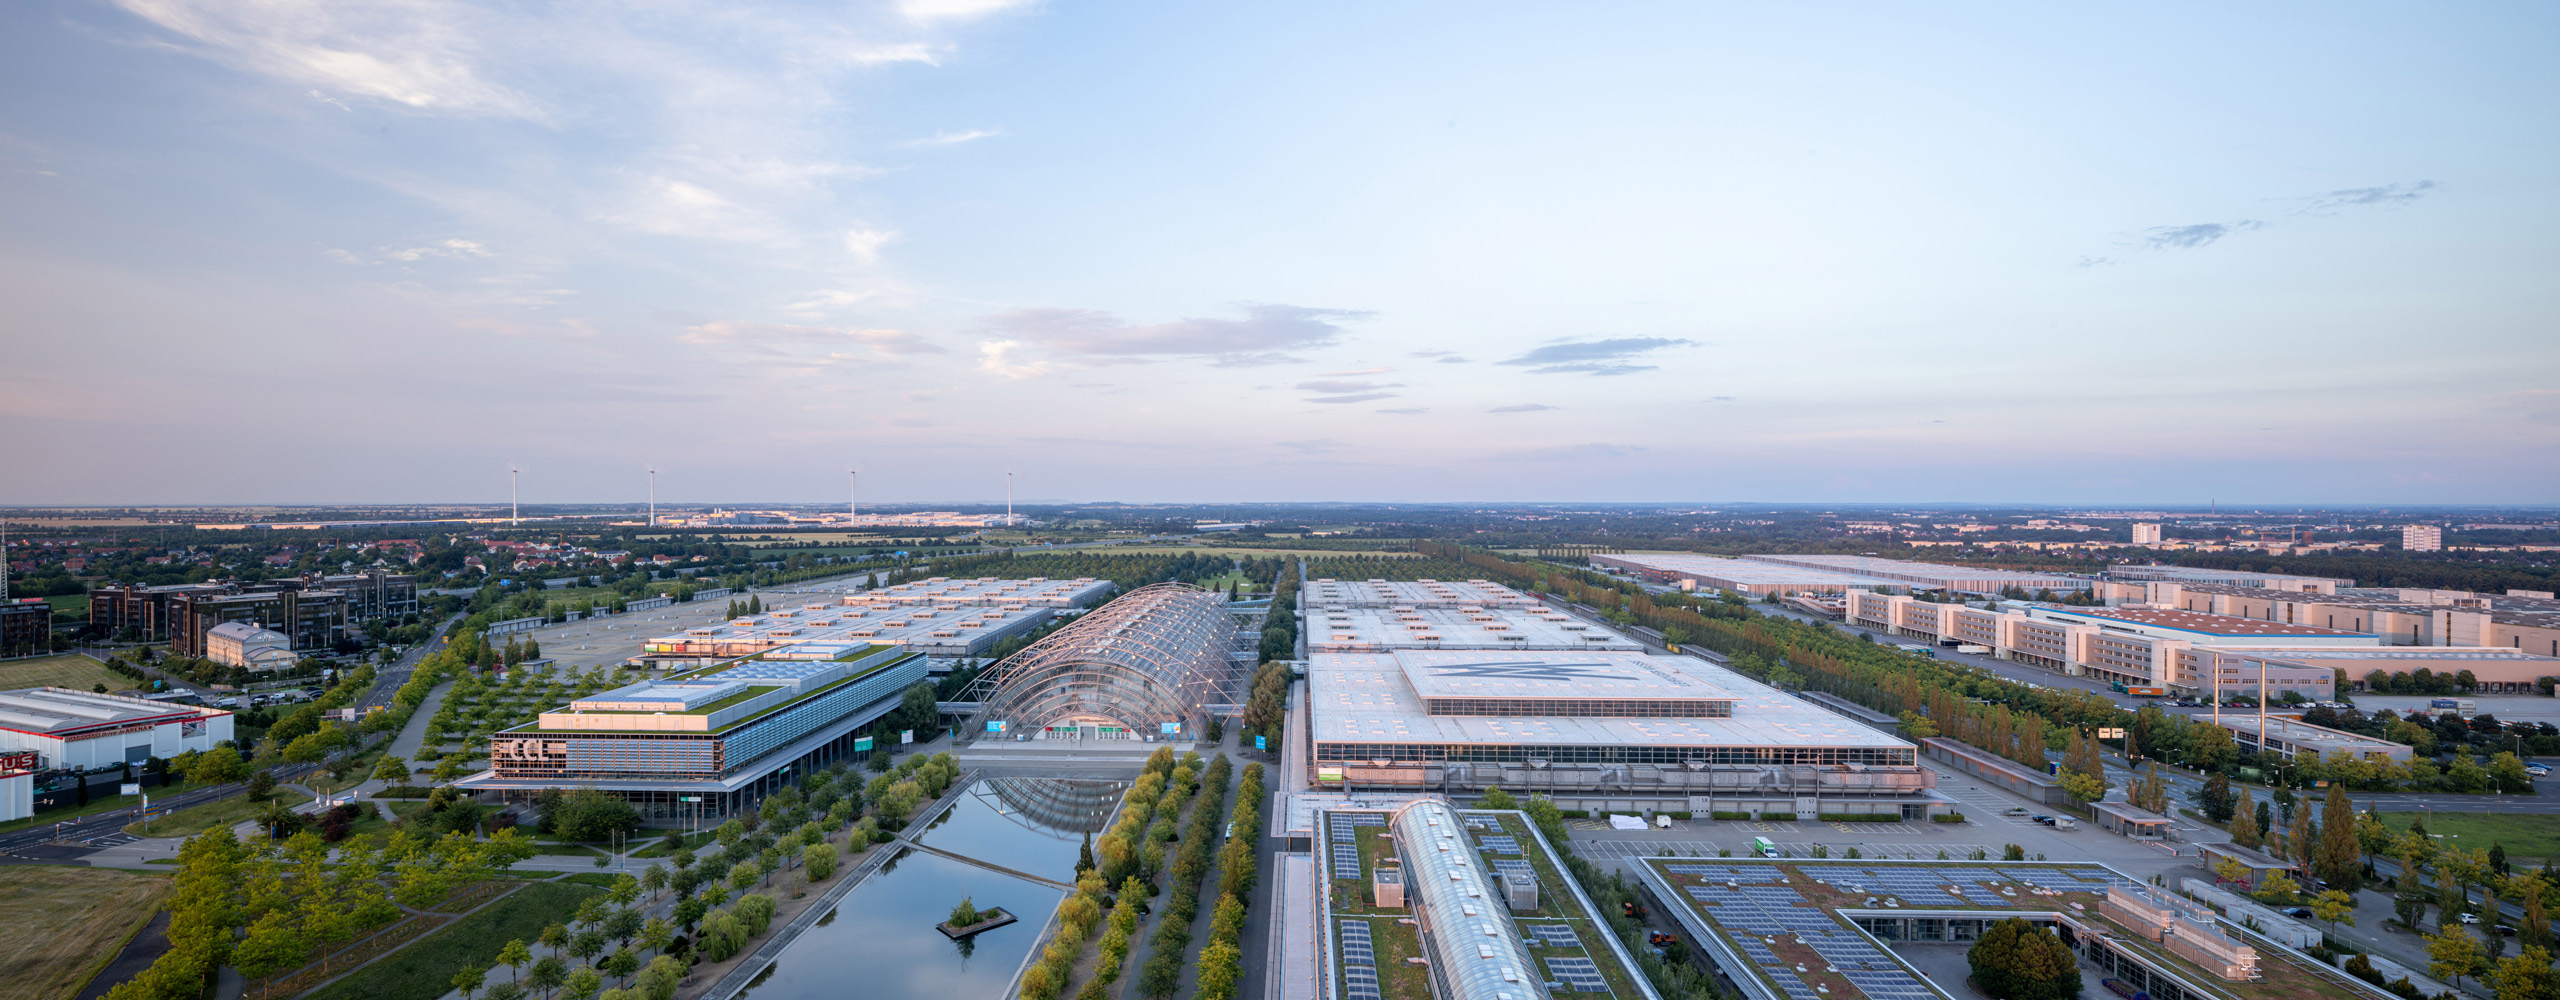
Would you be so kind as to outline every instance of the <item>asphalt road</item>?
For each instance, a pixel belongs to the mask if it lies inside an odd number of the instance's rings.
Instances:
[[[0,854],[13,854],[52,842],[67,843],[85,841],[117,833],[136,818],[137,807],[119,809],[80,820],[39,826],[0,836]],[[156,812],[186,808],[245,793],[245,785],[236,783],[192,790],[167,797],[153,797],[152,807]],[[268,769],[280,783],[293,782],[315,769],[316,765],[296,765],[286,764]]]

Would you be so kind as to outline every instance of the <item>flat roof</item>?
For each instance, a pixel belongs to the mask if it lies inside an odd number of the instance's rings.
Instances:
[[[1826,586],[1868,588],[1876,587],[1907,588],[1907,582],[1819,568],[1786,565],[1735,558],[1682,553],[1628,553],[1591,556],[1592,561],[1604,565],[1635,566],[1675,575],[1692,575],[1704,581],[1711,580],[1750,586]]]
[[[91,693],[56,687],[43,687],[0,692],[0,727],[61,738],[94,728],[116,728],[143,723],[228,714],[222,712],[122,696]]]
[[[1043,577],[1014,579],[993,577],[961,578],[932,577],[924,580],[892,585],[845,595],[840,602],[849,605],[880,604],[935,605],[1008,605],[1050,607],[1078,607],[1096,602],[1115,586],[1109,581],[1089,577],[1055,580]]]
[[[1740,558],[1759,562],[1829,569],[1892,580],[1946,584],[1968,583],[2034,586],[2047,588],[2088,589],[2090,579],[2042,571],[1974,567],[1853,555],[1830,555],[1752,554]]]
[[[863,641],[878,644],[938,645],[972,643],[983,637],[1006,634],[1049,619],[1054,612],[1050,606],[909,605],[883,604],[855,606],[819,605],[774,610],[648,639],[643,646],[645,652],[667,654],[738,655],[803,643]]]
[[[1306,608],[1306,638],[1310,652],[1376,652],[1391,649],[1606,649],[1641,650],[1643,646],[1613,631],[1544,607],[1529,608],[1494,606],[1422,607],[1310,606]]]
[[[1526,607],[1541,604],[1536,598],[1490,580],[1446,581],[1426,578],[1409,581],[1374,579],[1353,581],[1318,577],[1305,584],[1299,596],[1300,606],[1385,607],[1456,607],[1461,605]]]
[[[2055,607],[2038,605],[2030,609],[2030,617],[2070,622],[2088,618],[2087,624],[2119,623],[2214,636],[2287,636],[2370,637],[2372,634],[2242,617],[2172,609],[2127,607],[2086,609],[2075,607]]]
[[[2271,714],[2263,717],[2263,730],[2269,736],[2297,746],[2346,749],[2409,751],[2407,745],[2302,722],[2297,719]],[[2192,718],[2217,724],[2236,733],[2255,737],[2261,730],[2261,717],[2256,715],[2199,715]]]
[[[1782,693],[1738,673],[1690,656],[1656,656],[1624,651],[1525,651],[1509,656],[1491,656],[1492,651],[1403,650],[1386,653],[1315,654],[1308,664],[1312,739],[1319,743],[1414,743],[1524,745],[1606,745],[1731,747],[1806,746],[1910,749],[1913,744]],[[1731,718],[1679,717],[1437,716],[1427,712],[1421,690],[1440,691],[1434,697],[1670,699],[1731,701]]]

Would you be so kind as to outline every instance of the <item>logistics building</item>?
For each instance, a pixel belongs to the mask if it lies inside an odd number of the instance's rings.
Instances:
[[[2081,577],[2017,570],[1981,568],[1849,555],[1750,555],[1743,558],[1758,562],[1826,570],[1893,581],[1925,589],[1978,594],[1995,594],[2007,589],[2029,591],[2046,590],[2058,593],[2084,591],[2091,588],[2092,580]]]
[[[1838,571],[1733,558],[1683,553],[1637,553],[1618,555],[1595,554],[1589,557],[1592,565],[1689,590],[1705,589],[1737,592],[1751,596],[1843,593],[1852,590],[1909,591],[1910,583]]]
[[[2379,647],[2381,639],[2371,634],[2134,605],[2115,608],[2052,607],[2005,601],[1997,610],[1921,601],[1905,596],[1853,592],[1847,595],[1847,622],[1941,644],[1985,647],[1998,658],[2036,664],[2074,676],[2094,676],[2125,685],[2222,695],[2295,692],[2310,700],[2331,700],[2337,691],[2334,671],[2290,662],[2285,654],[2315,650],[2369,650]]]
[[[887,604],[849,606],[812,604],[793,609],[778,609],[646,640],[640,659],[654,665],[694,665],[763,653],[769,659],[834,659],[850,649],[885,644],[900,645],[936,656],[976,656],[1004,639],[1037,629],[1054,615],[1047,607],[946,605],[930,606]]]
[[[871,752],[873,738],[857,733],[898,707],[904,690],[926,677],[926,655],[901,646],[872,646],[831,661],[748,660],[603,692],[539,714],[537,721],[496,733],[490,740],[490,770],[457,781],[462,789],[516,799],[547,789],[594,787],[627,797],[648,818],[725,817],[814,767]]]
[[[1310,656],[1307,721],[1314,783],[1342,789],[1470,794],[1491,786],[1550,794],[1565,808],[1811,813],[1890,813],[1920,819],[1943,805],[1914,745],[1782,693],[1703,659],[1613,650],[1568,651],[1405,649],[1382,653],[1329,653]]]
[[[38,757],[32,768],[90,771],[141,763],[152,757],[170,758],[190,750],[203,751],[233,737],[233,714],[227,711],[53,687],[0,692],[0,753],[32,751]]]
[[[1535,597],[1488,580],[1445,581],[1429,579],[1398,581],[1375,579],[1356,581],[1318,578],[1305,584],[1298,598],[1301,606],[1450,608],[1461,607],[1531,607],[1541,604]]]
[[[2500,647],[2539,655],[2560,657],[2560,601],[2537,597],[2409,588],[2349,588],[2318,594],[2214,584],[2145,583],[2142,603],[2242,617],[2371,632],[2394,645]]]
[[[1069,580],[1053,580],[1043,577],[1008,579],[989,577],[956,580],[935,576],[924,580],[886,586],[847,594],[840,601],[846,605],[889,604],[943,606],[958,605],[1061,609],[1088,607],[1106,598],[1114,586],[1110,581],[1086,577]]]
[[[1379,652],[1395,649],[1507,649],[1530,650],[1602,649],[1642,652],[1643,646],[1611,630],[1544,607],[1374,607],[1310,606],[1305,613],[1307,649],[1317,653]]]
[[[2210,584],[2326,594],[2355,586],[2352,579],[2180,566],[2127,564],[2109,567],[2095,593],[2115,604],[2118,595],[2134,603],[2154,603],[2144,597],[2139,585],[2148,582]]]

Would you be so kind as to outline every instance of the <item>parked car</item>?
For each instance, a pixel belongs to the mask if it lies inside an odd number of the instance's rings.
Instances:
[[[2023,807],[2012,807],[2004,811],[2004,815],[2011,816],[2025,816],[2029,815],[2029,811]]]
[[[2551,772],[2551,768],[2545,765],[2536,763],[2527,765],[2526,770],[2529,775],[2536,777],[2541,777],[2548,776]]]
[[[2044,814],[2036,814],[2029,817],[2032,821],[2043,825],[2052,826],[2056,824],[2056,817]]]
[[[2460,923],[2467,925],[2475,925],[2480,923],[2480,917],[2476,914],[2466,912],[2459,914],[2458,918]]]
[[[2308,919],[2313,917],[2313,911],[2307,907],[2291,907],[2281,911],[2287,916],[2297,918]]]
[[[2509,925],[2500,924],[2495,927],[2496,932],[2502,936],[2512,937],[2518,935],[2518,929]]]

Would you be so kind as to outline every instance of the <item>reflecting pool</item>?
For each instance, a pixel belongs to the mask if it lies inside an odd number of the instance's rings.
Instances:
[[[1064,893],[1059,889],[943,857],[907,850],[848,894],[821,923],[804,932],[741,997],[756,1000],[845,1000],[856,997],[1000,997]],[[977,782],[935,824],[906,833],[935,848],[1063,882],[1071,879],[1084,833],[1098,830],[1128,783],[1058,779],[991,779]],[[958,943],[946,939],[934,927],[964,895],[981,908],[1003,907],[1020,921]]]

